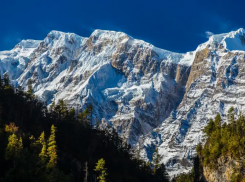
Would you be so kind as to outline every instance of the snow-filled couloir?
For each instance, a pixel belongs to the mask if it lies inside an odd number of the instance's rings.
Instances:
[[[162,160],[166,165],[171,176],[178,174],[182,172],[186,172],[190,170],[192,166],[191,158],[196,154],[195,149],[198,143],[203,142],[205,138],[203,135],[202,129],[206,126],[210,118],[214,118],[219,112],[226,123],[226,115],[228,110],[232,105],[236,110],[238,114],[240,110],[245,114],[245,73],[245,51],[245,33],[244,29],[237,29],[239,30],[228,33],[211,36],[207,42],[197,47],[195,56],[188,79],[186,86],[186,92],[181,103],[179,105],[176,110],[173,111],[170,116],[161,123],[157,128],[152,131],[145,137],[141,139],[141,149],[142,147],[141,156],[146,159],[151,157],[153,150],[157,147],[162,156]]]
[[[112,125],[116,128],[120,135],[127,139],[133,145],[138,141],[138,137],[146,134],[159,125],[161,121],[168,117],[172,110],[177,108],[185,92],[185,86],[195,53],[191,52],[184,54],[175,53],[157,48],[150,44],[133,38],[124,33],[111,31],[95,30],[88,39],[71,33],[65,33],[57,31],[51,31],[43,41],[28,40],[24,40],[17,45],[12,50],[0,52],[0,71],[1,75],[8,75],[15,86],[21,86],[26,89],[30,79],[36,96],[49,104],[63,98],[68,105],[78,110],[86,108],[89,104],[93,104],[95,120],[96,122],[98,117],[104,123]]]
[[[135,39],[124,33],[111,31],[96,30],[87,38],[71,33],[65,33],[57,31],[51,31],[43,41],[29,40],[24,40],[17,44],[13,50],[0,52],[0,76],[7,75],[15,86],[21,86],[26,89],[30,79],[36,96],[48,104],[63,98],[67,104],[77,110],[81,110],[92,104],[94,108],[94,123],[98,119],[104,124],[111,124],[123,138],[127,139],[129,143],[138,147],[142,158],[149,160],[155,148],[158,147],[162,160],[166,165],[170,175],[191,170],[192,164],[190,159],[195,153],[195,146],[204,139],[202,130],[210,118],[220,112],[225,121],[227,109],[234,105],[238,113],[239,109],[244,112],[245,69],[244,65],[245,61],[245,32],[243,28],[229,33],[211,36],[208,41],[198,46],[196,51],[190,52],[184,54],[176,53],[157,48],[150,44],[140,40]]]

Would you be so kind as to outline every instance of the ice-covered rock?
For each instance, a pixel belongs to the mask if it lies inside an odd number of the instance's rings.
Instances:
[[[209,118],[214,117],[219,111],[225,122],[227,110],[233,105],[237,111],[245,111],[245,88],[245,66],[245,31],[242,29],[228,33],[211,36],[208,41],[198,46],[196,51],[180,54],[157,48],[150,44],[121,32],[95,30],[88,39],[75,34],[56,31],[51,31],[43,41],[23,40],[13,50],[0,52],[0,76],[7,75],[15,86],[21,86],[26,89],[31,78],[35,95],[49,104],[63,98],[67,104],[77,110],[82,110],[90,104],[94,105],[94,117],[100,119],[105,123],[113,125],[122,137],[128,139],[128,142],[141,148],[140,154],[143,159],[149,160],[155,148],[158,147],[162,160],[166,165],[171,176],[183,172],[189,171],[192,166],[190,159],[195,153],[195,146],[204,139],[202,130],[208,122]]]
[[[35,95],[36,95],[49,104],[60,99],[64,99],[66,103],[78,110],[84,109],[91,103],[94,107],[94,116],[105,121],[114,126],[122,137],[127,138],[129,142],[134,145],[137,141],[140,135],[144,135],[159,125],[179,104],[185,92],[185,85],[189,75],[190,67],[196,52],[191,52],[184,54],[175,53],[154,47],[154,46],[141,40],[135,39],[122,32],[118,32],[101,30],[95,30],[89,38],[84,38],[74,34],[55,31],[50,32],[43,41],[24,40],[16,46],[13,50],[0,52],[0,71],[1,75],[7,74],[13,83],[17,86],[19,85],[26,89],[29,81],[31,79]]]
[[[166,165],[171,176],[182,172],[186,172],[190,170],[192,166],[191,158],[195,155],[195,148],[198,143],[203,142],[204,137],[202,130],[207,124],[210,118],[214,118],[218,112],[219,112],[226,123],[226,115],[228,110],[231,106],[235,107],[237,112],[241,111],[245,113],[245,101],[244,97],[245,77],[244,70],[245,72],[245,50],[244,41],[245,31],[241,29],[229,33],[211,36],[208,41],[197,48],[195,58],[193,62],[186,86],[186,92],[181,103],[178,107],[160,126],[155,129],[144,138],[144,149],[141,153],[142,157],[146,159],[150,157],[149,151],[152,151],[152,146],[158,147],[159,151],[162,156],[162,160]]]

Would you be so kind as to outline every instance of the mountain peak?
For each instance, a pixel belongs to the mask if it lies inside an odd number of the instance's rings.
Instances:
[[[106,30],[97,29],[95,30],[94,31],[91,35],[92,36],[99,36],[103,34],[103,35],[107,34],[106,35],[116,36],[114,35],[128,35],[126,33],[118,31],[114,31]]]
[[[26,48],[24,49],[32,48],[36,48],[39,44],[41,41],[39,40],[25,39],[27,40],[23,40],[16,45],[15,48]]]
[[[127,40],[131,38],[133,37],[131,37],[126,34],[122,32],[112,31],[106,30],[102,30],[98,29],[94,31],[90,36],[90,38],[95,39],[100,41],[107,40],[111,40],[117,42],[121,42],[123,40]]]
[[[68,38],[72,37],[76,39],[82,39],[84,38],[76,34],[68,32],[67,33],[65,32],[53,30],[49,33],[48,32],[47,38],[56,39],[58,40],[60,38]]]
[[[232,31],[228,33],[219,34],[215,35],[213,35],[209,38],[209,42],[213,44],[219,44],[221,45],[228,50],[233,51],[245,51],[245,30],[242,28],[239,29],[235,31]]]
[[[159,147],[159,153],[164,156],[161,162],[165,163],[168,169],[172,170],[172,175],[182,172],[186,172],[192,167],[189,159],[194,153],[196,145],[202,141],[203,135],[202,131],[209,119],[218,111],[222,113],[234,103],[239,103],[244,112],[243,86],[244,78],[243,72],[244,52],[240,54],[225,54],[234,50],[244,50],[244,28],[233,32],[211,36],[208,41],[198,47],[209,50],[189,52],[185,54],[176,53],[161,49],[141,40],[135,39],[122,32],[103,30],[95,30],[87,39],[72,33],[66,33],[54,30],[49,33],[42,43],[37,44],[41,41],[27,40],[21,41],[15,50],[0,52],[0,75],[7,74],[14,85],[18,85],[28,89],[28,80],[32,79],[33,93],[49,104],[60,99],[64,99],[68,105],[81,111],[91,104],[94,106],[94,116],[115,127],[121,136],[128,140],[130,144],[135,145],[140,136],[146,136],[144,150],[141,156],[147,160],[151,158],[152,147]]]
[[[229,51],[245,51],[245,30],[242,28],[237,29],[239,30],[229,32],[227,33],[215,34],[211,36],[210,36],[208,41],[204,43],[199,45],[196,50],[197,52],[202,50],[208,47],[211,49],[215,50],[216,48],[220,48],[225,49]]]

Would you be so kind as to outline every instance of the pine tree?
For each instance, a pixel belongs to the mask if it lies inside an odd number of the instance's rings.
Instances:
[[[57,148],[55,136],[56,128],[53,124],[51,127],[51,134],[48,140],[48,147],[47,152],[49,159],[49,161],[47,165],[48,168],[55,168],[57,164]]]
[[[219,113],[218,113],[215,118],[215,122],[214,120],[215,126],[218,130],[219,129],[221,128],[221,117]]]
[[[204,129],[204,133],[208,136],[210,136],[215,129],[215,124],[213,120],[214,119],[210,119],[209,123],[208,124]]]
[[[69,111],[69,118],[72,120],[74,120],[76,113],[75,109],[73,108],[72,107]]]
[[[33,96],[33,91],[32,84],[32,80],[30,78],[28,81],[28,88],[27,93],[31,96]]]
[[[235,129],[235,111],[234,107],[232,107],[228,110],[228,114],[227,115],[229,123],[231,123],[232,127],[232,131],[236,130]]]
[[[167,182],[169,181],[169,177],[167,171],[166,173],[166,168],[164,164],[160,164],[158,168],[156,170],[154,176],[154,182]]]
[[[20,157],[20,153],[23,148],[22,140],[21,136],[18,140],[18,137],[14,134],[13,134],[9,136],[8,140],[8,144],[6,150],[5,156],[6,160],[8,160],[12,158],[18,158]]]
[[[161,155],[159,154],[158,149],[155,149],[154,153],[153,154],[152,159],[154,166],[154,174],[158,168],[159,168],[161,164],[160,163],[161,159]]]
[[[39,156],[42,162],[45,163],[48,157],[47,152],[47,145],[45,139],[45,135],[44,131],[43,131],[39,138],[38,143],[40,143],[42,146],[41,152],[40,152]]]
[[[59,100],[58,106],[60,107],[60,114],[62,117],[66,116],[68,112],[67,107],[63,99]]]
[[[106,182],[106,176],[108,175],[107,173],[107,169],[105,167],[105,161],[102,157],[100,160],[98,160],[97,164],[94,170],[95,171],[99,173],[99,176],[96,178],[99,179],[99,182]]]
[[[82,113],[78,114],[78,118],[80,123],[84,125],[83,126],[87,128],[91,126],[88,118],[89,114],[89,110],[87,109],[85,109]]]
[[[4,75],[4,80],[3,78],[4,85],[4,89],[9,89],[10,87],[10,83],[8,75]]]

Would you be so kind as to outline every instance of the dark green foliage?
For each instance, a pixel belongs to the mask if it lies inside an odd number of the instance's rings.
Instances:
[[[211,169],[217,169],[218,159],[221,157],[226,157],[224,158],[230,157],[234,160],[238,161],[242,164],[239,168],[235,170],[233,177],[234,179],[243,176],[241,175],[235,175],[236,172],[241,170],[245,168],[245,162],[243,158],[245,154],[245,120],[244,116],[240,113],[236,118],[235,114],[235,110],[232,106],[228,112],[227,118],[229,122],[228,124],[224,123],[221,127],[221,118],[219,114],[216,117],[214,123],[211,119],[209,123],[205,128],[204,131],[207,137],[205,145],[202,147],[201,143],[197,147],[197,153],[200,158],[203,165],[208,167]],[[243,178],[239,178],[239,179],[234,181],[239,181]]]
[[[90,124],[92,119],[93,108],[91,106],[76,117],[75,110],[68,108],[63,100],[58,101],[57,104],[53,103],[48,111],[47,107],[30,93],[23,92],[21,88],[13,88],[9,83],[8,79],[0,79],[0,165],[0,181],[8,182],[29,181],[41,182],[50,181],[65,182],[80,181],[96,181],[97,173],[93,170],[98,160],[102,158],[106,161],[107,174],[106,178],[108,181],[127,182],[152,182],[158,174],[167,174],[163,165],[158,168],[154,174],[149,165],[142,161],[134,158],[130,153],[130,147],[123,142],[118,136],[115,130],[111,129],[100,131],[92,128]],[[160,178],[156,178],[160,181],[167,181]],[[52,125],[56,126],[50,131]]]
[[[32,80],[30,78],[28,81],[28,88],[27,93],[32,96],[33,96],[33,91],[32,84]]]
[[[166,171],[165,165],[164,164],[160,164],[158,168],[155,170],[154,177],[154,182],[167,182],[169,181],[169,177]]]
[[[194,174],[194,170],[193,170],[189,173],[185,173],[181,174],[176,177],[175,176],[172,180],[172,182],[194,182],[194,176],[195,178]]]

